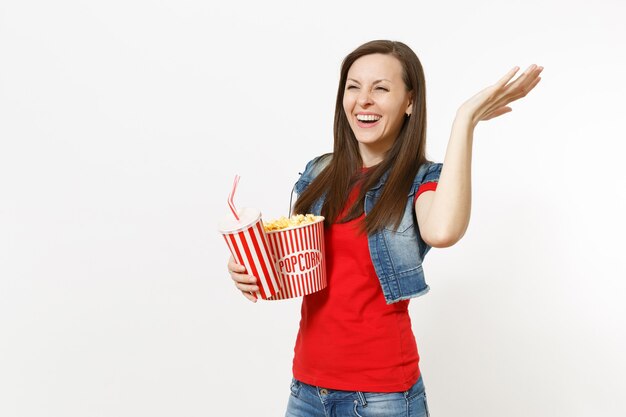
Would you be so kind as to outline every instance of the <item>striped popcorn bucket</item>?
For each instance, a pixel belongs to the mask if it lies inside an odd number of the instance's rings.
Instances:
[[[261,299],[268,299],[277,293],[280,288],[279,277],[271,254],[270,248],[259,210],[251,208],[244,208],[238,211],[239,220],[229,217],[224,219],[219,225],[219,230],[227,244],[236,262],[245,266],[247,273],[256,277],[259,290],[252,294]]]
[[[268,298],[268,300],[280,300],[302,296],[324,289],[327,285],[324,245],[324,218],[322,217],[316,222],[284,229],[267,232],[271,252],[275,261],[276,268],[279,274],[280,289],[278,293]]]

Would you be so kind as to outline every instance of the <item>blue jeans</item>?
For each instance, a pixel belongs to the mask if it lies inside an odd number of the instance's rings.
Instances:
[[[291,392],[285,417],[383,417],[429,417],[428,408],[424,384],[421,375],[417,382],[406,391],[386,393],[351,391],[335,390],[309,385],[293,378],[291,384]]]

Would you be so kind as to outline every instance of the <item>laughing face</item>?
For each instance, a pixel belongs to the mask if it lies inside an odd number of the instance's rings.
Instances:
[[[391,55],[376,53],[360,57],[351,66],[348,72],[343,98],[343,107],[351,127],[359,144],[362,156],[366,154],[378,158],[392,146],[400,131],[406,115],[411,113],[412,100],[411,93],[407,90],[402,76],[403,72],[402,65],[398,59]]]

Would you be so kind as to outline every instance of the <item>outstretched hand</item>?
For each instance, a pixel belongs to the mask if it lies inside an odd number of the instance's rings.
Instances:
[[[457,113],[470,118],[474,127],[479,121],[492,119],[513,110],[508,104],[525,96],[534,88],[541,79],[539,75],[544,68],[533,64],[520,76],[515,81],[508,83],[520,68],[514,67],[495,84],[484,89],[469,99],[458,109]]]

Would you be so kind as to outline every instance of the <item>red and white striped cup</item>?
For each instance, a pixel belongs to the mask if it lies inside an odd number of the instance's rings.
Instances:
[[[258,291],[252,294],[261,299],[268,299],[277,293],[280,289],[279,276],[277,272],[261,217],[261,212],[257,209],[245,207],[238,211],[239,220],[235,219],[232,215],[223,219],[218,226],[220,232],[223,236],[236,262],[245,266],[247,274],[257,277]]]
[[[280,300],[302,296],[313,293],[326,288],[327,284],[324,242],[324,217],[320,216],[318,220],[313,223],[267,232],[270,248],[275,260],[276,268],[279,274],[279,279],[281,288],[278,293],[268,298],[268,300]]]

